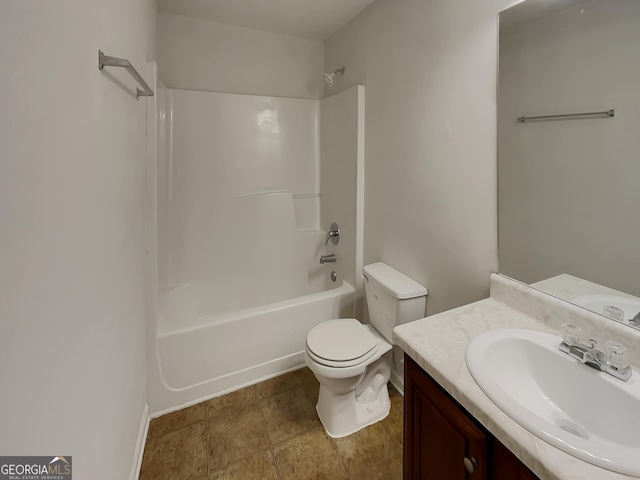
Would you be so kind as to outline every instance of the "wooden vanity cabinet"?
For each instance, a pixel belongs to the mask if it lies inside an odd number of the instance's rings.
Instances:
[[[533,480],[537,478],[531,471],[460,406],[425,372],[407,355],[405,356],[404,439],[404,480]]]
[[[538,480],[537,476],[500,442],[496,439],[493,439],[491,446],[490,466],[492,471],[491,480]]]

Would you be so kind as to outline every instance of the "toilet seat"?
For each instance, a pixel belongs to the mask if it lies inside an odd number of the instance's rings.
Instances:
[[[326,366],[341,368],[351,367],[363,363],[374,355],[377,350],[377,341],[368,328],[355,319],[336,319],[324,322],[316,326],[309,332],[306,343],[308,355],[317,362]]]

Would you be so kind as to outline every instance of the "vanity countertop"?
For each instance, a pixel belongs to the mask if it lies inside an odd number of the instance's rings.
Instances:
[[[394,333],[395,342],[471,414],[535,473],[540,479],[573,480],[626,479],[635,478],[598,467],[576,458],[543,441],[510,418],[487,397],[475,382],[466,366],[465,353],[468,342],[476,336],[490,329],[503,328],[523,328],[559,334],[557,326],[549,323],[543,315],[532,316],[511,305],[519,302],[506,301],[503,294],[494,295],[494,290],[500,290],[513,292],[513,288],[505,287],[504,282],[509,280],[492,277],[492,297],[484,300],[396,327]]]

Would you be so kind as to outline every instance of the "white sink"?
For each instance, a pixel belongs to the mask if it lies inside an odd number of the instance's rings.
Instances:
[[[571,303],[581,307],[586,308],[596,313],[602,314],[606,316],[611,316],[605,311],[605,307],[611,306],[616,307],[624,312],[624,319],[621,323],[629,325],[635,328],[640,328],[640,326],[631,321],[640,311],[640,298],[615,295],[597,294],[580,295],[572,299]]]
[[[581,363],[558,350],[561,336],[528,330],[508,329],[498,329],[485,332],[472,340],[466,349],[466,363],[477,384],[495,404],[515,421],[534,434],[558,448],[585,461],[613,471],[636,476],[640,476],[640,375],[635,371],[631,378],[625,382]]]

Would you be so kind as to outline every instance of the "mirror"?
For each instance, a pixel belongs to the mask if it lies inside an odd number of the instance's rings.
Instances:
[[[631,326],[640,325],[640,269],[640,0],[526,0],[500,14],[498,116],[498,166],[499,270],[502,274]]]

